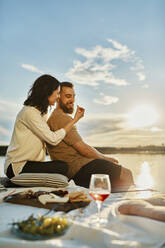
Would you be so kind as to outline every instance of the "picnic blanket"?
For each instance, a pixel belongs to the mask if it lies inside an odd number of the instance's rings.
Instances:
[[[142,217],[122,215],[118,213],[118,207],[122,200],[137,198],[141,191],[133,192],[112,193],[110,197],[104,202],[101,213],[102,217],[106,218],[108,221],[105,227],[98,227],[91,224],[91,220],[97,216],[97,209],[94,201],[92,201],[86,208],[82,209],[82,212],[78,209],[71,211],[67,213],[68,218],[72,218],[72,224],[66,234],[58,238],[41,241],[32,241],[20,239],[10,232],[11,227],[9,224],[13,221],[25,219],[32,214],[44,214],[47,210],[40,208],[13,204],[5,202],[0,202],[0,247],[9,247],[14,248],[25,247],[51,247],[90,248],[90,247],[94,248],[107,247],[116,248],[121,247],[162,248],[165,243],[165,223],[158,221]],[[88,190],[84,188],[72,185],[69,190]],[[14,189],[10,189],[10,191],[0,193],[1,199],[8,193]],[[146,195],[153,192],[146,191]],[[19,189],[16,189],[17,192],[21,191],[20,187]],[[54,214],[59,216],[60,212]]]

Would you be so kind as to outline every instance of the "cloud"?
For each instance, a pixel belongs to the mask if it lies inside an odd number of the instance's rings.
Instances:
[[[10,135],[10,132],[5,128],[0,126],[0,136],[5,136],[3,135],[8,136]]]
[[[130,70],[133,71],[139,71],[135,74],[138,76],[139,81],[144,81],[146,78],[146,76],[144,72],[141,71],[144,70],[144,66],[142,60],[140,58],[136,57],[134,57],[134,59],[135,65],[130,67]]]
[[[139,80],[140,81],[144,81],[146,77],[144,74],[145,73],[140,72],[137,72],[136,75],[138,76]]]
[[[103,113],[98,115],[96,114],[90,114],[90,116],[86,116],[86,118],[81,120],[82,121],[78,123],[78,127],[79,127],[84,136],[89,138],[92,135],[96,135],[100,134],[101,135],[105,133],[114,132],[118,131],[123,129],[123,126],[125,122],[125,116],[121,114],[111,114],[107,113],[103,114]]]
[[[43,72],[36,67],[32,65],[28,64],[23,64],[20,66],[26,70],[33,72],[40,73],[38,74],[43,74]]]
[[[120,72],[119,66],[121,66],[121,63],[127,63],[133,65],[127,70],[134,71],[141,70],[141,72],[136,72],[138,76],[139,80],[144,80],[146,76],[142,72],[144,67],[141,59],[137,57],[135,51],[131,50],[127,46],[122,44],[117,41],[111,39],[107,39],[109,47],[104,47],[100,45],[96,45],[96,46],[90,49],[80,48],[75,49],[76,54],[81,56],[81,60],[74,60],[73,65],[66,74],[67,77],[73,81],[79,84],[94,86],[100,85],[102,83],[111,84],[119,86],[126,86],[130,83],[123,77],[116,77],[117,70]]]
[[[93,63],[93,64],[88,61],[87,62],[75,61],[74,62],[73,68],[70,69],[66,75],[69,78],[73,81],[78,83],[81,84],[93,86],[95,86],[99,85],[99,82],[104,81],[102,82],[107,83],[121,86],[125,86],[129,84],[126,80],[122,79],[116,78],[112,72],[110,71],[109,70],[108,66],[112,68],[112,66],[110,65],[101,65],[101,67],[97,64],[99,63]],[[104,68],[105,70],[102,69]]]
[[[66,75],[69,78],[73,81],[78,83],[81,84],[89,85],[93,86],[97,86],[98,85],[98,81],[97,83],[98,77],[102,78],[100,74],[99,76],[99,72],[95,72],[90,70],[90,66],[88,62],[84,62],[84,63],[80,61],[74,61],[73,64],[73,68],[70,69]],[[97,81],[96,78],[96,76],[97,77]]]
[[[108,43],[109,42],[112,44],[115,49],[113,49],[114,55],[113,59],[121,59],[125,61],[129,61],[132,56],[135,55],[135,51],[128,49],[129,48],[125,45],[123,45],[116,41],[111,39],[108,39]],[[108,54],[110,55],[109,59],[112,60],[112,53]]]
[[[12,128],[6,128],[4,124],[5,123],[1,124],[0,125],[0,145],[4,144],[8,145],[10,141],[12,130]]]
[[[0,144],[8,144],[10,140],[10,138],[12,131],[14,123],[16,116],[16,115],[20,109],[21,108],[21,104],[17,104],[16,102],[12,102],[7,100],[0,100],[0,139],[1,143]]]
[[[103,95],[102,98],[98,99],[95,98],[93,101],[94,103],[106,105],[110,105],[110,104],[118,102],[120,100],[118,98],[113,96],[109,96]]]
[[[13,117],[14,119],[17,112],[18,112],[21,107],[21,104],[15,103],[17,102],[13,102],[6,100],[0,100],[0,120],[13,120]]]
[[[130,70],[135,71],[140,71],[144,70],[144,67],[143,62],[139,57],[135,56],[134,55],[133,61],[134,59],[134,65],[130,67]]]
[[[157,127],[152,127],[151,130],[153,132],[159,132],[163,130]]]
[[[94,132],[86,137],[86,143],[87,141],[90,145],[97,146],[103,146],[126,147],[144,145],[160,145],[163,143],[163,139],[160,135],[160,131],[158,136],[157,132],[156,132],[149,130],[132,130],[123,129],[119,130],[99,133]],[[165,137],[165,131],[163,132],[162,130],[161,134],[162,132],[163,137]]]
[[[15,103],[17,102],[13,102],[6,100],[0,100],[0,120],[13,120],[14,117],[15,119],[16,114],[19,110],[21,108],[21,104]]]
[[[124,147],[144,145],[160,145],[163,143],[165,135],[165,130],[156,127],[148,128],[139,128],[141,129],[133,128],[129,128],[127,125],[126,115],[122,114],[100,114],[99,116],[93,115],[88,116],[79,123],[79,127],[80,133],[84,139],[87,143],[93,146],[105,146]]]
[[[143,86],[142,84],[142,88],[147,88],[145,89],[149,88],[149,85],[148,84],[144,84]]]

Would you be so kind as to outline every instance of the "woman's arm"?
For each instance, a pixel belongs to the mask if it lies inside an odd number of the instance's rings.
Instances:
[[[51,131],[47,123],[41,115],[39,111],[33,107],[29,107],[26,112],[26,113],[22,119],[21,120],[32,132],[42,140],[52,145],[56,145],[61,142],[61,141],[73,126],[79,119],[83,117],[84,113],[84,109],[83,111],[80,111],[80,107],[78,105],[76,113],[73,120],[65,126],[62,128],[56,131]]]
[[[73,120],[71,120],[68,124],[67,123],[65,127],[64,125],[64,128],[66,132],[67,133],[68,133],[75,123],[79,121],[78,120],[84,116],[84,112],[86,111],[82,108],[78,106],[77,105],[77,109],[74,117]]]

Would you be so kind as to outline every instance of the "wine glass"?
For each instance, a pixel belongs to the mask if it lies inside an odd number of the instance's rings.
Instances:
[[[99,226],[102,222],[103,225],[105,222],[106,221],[102,219],[100,214],[103,201],[108,198],[111,192],[111,186],[110,182],[109,175],[105,174],[92,174],[90,181],[89,189],[89,193],[90,195],[95,201],[97,205],[98,213],[98,219],[95,219],[96,222]]]

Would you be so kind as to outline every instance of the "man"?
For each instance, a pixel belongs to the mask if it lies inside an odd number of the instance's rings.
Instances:
[[[112,187],[122,186],[126,186],[134,184],[132,174],[129,170],[119,165],[117,160],[113,158],[108,157],[99,152],[94,148],[84,142],[82,138],[79,134],[75,125],[61,142],[55,146],[48,144],[47,145],[48,152],[52,160],[62,160],[68,163],[69,167],[67,176],[71,179],[73,179],[76,184],[88,188],[89,186],[90,178],[92,174],[108,174],[110,177]],[[73,84],[68,82],[62,82],[60,88],[60,97],[56,108],[51,115],[48,120],[48,124],[53,132],[54,131],[61,128],[69,122],[70,122],[71,118],[68,114],[73,114],[74,108],[75,94]]]

